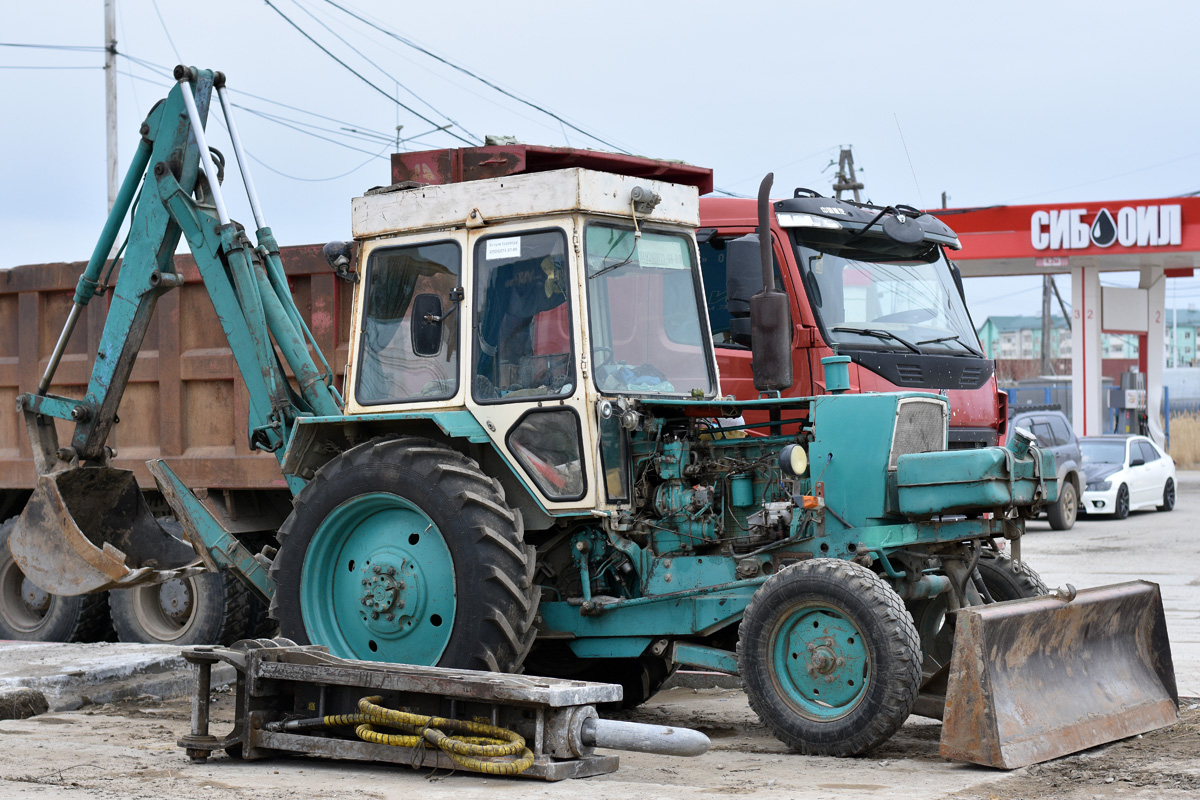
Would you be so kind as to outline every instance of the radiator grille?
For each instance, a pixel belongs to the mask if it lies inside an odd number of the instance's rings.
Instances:
[[[898,407],[889,464],[889,469],[895,469],[899,457],[906,454],[942,451],[946,446],[946,406],[937,401],[915,400],[901,400]]]

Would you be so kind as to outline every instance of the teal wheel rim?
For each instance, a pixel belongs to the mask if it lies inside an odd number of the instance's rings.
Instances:
[[[300,601],[305,630],[311,643],[328,646],[333,656],[383,662],[435,665],[447,647],[454,625],[456,606],[454,561],[439,529],[425,513],[406,499],[384,492],[355,497],[339,506],[321,523],[308,547],[301,572]]]
[[[870,679],[871,659],[865,640],[857,625],[838,609],[822,603],[806,603],[796,607],[775,626],[770,638],[772,678],[784,699],[802,716],[821,721],[837,719],[851,712],[864,698]]]

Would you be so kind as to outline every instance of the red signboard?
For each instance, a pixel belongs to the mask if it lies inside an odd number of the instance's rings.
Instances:
[[[1162,199],[986,207],[974,209],[948,209],[930,211],[956,231],[963,245],[962,251],[954,254],[955,260],[1036,258],[1043,267],[1064,267],[1071,256],[1158,255],[1168,256],[1177,253],[1200,251],[1200,197]]]

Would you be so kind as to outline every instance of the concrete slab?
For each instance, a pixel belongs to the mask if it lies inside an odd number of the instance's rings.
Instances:
[[[41,692],[52,711],[74,710],[87,703],[105,703],[147,695],[159,698],[187,696],[195,690],[194,669],[184,661],[179,648],[174,646],[117,643],[74,644],[0,641],[0,689],[25,688]],[[233,679],[233,669],[226,666],[225,670],[213,670],[213,686],[224,685]]]

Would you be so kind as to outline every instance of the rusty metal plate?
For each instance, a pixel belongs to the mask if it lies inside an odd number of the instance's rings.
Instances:
[[[940,749],[942,757],[1008,769],[1037,763],[1172,724],[1178,719],[1176,686],[1160,591],[1156,584],[1140,581],[1081,590],[1073,600],[1051,596],[965,608],[958,612]]]

